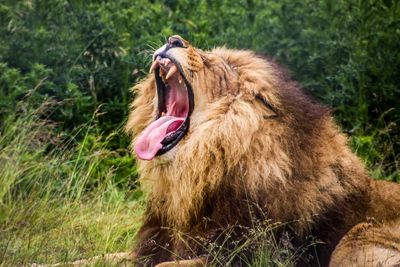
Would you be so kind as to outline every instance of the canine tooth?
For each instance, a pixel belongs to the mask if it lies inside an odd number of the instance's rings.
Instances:
[[[167,80],[173,75],[177,72],[177,68],[176,65],[173,65],[169,70],[166,76],[166,80]]]
[[[160,62],[156,59],[152,64],[150,70],[149,71],[151,74],[154,70],[154,69],[158,67],[159,63]]]
[[[179,84],[182,84],[182,78],[179,74],[178,82],[179,80]]]

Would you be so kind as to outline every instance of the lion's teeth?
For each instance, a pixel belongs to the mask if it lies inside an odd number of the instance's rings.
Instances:
[[[150,70],[149,71],[151,74],[154,70],[154,69],[158,67],[159,63],[158,59],[157,61],[156,59],[152,64]]]
[[[167,80],[173,75],[177,72],[177,68],[176,65],[173,65],[169,70],[166,76],[166,80]]]
[[[178,79],[180,85],[181,83],[182,85],[182,77],[180,75]]]

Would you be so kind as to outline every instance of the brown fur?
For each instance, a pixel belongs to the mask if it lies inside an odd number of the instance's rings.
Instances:
[[[202,255],[206,253],[196,241],[205,239],[218,242],[220,230],[232,225],[251,227],[252,219],[269,219],[273,222],[290,222],[286,228],[294,237],[295,243],[305,242],[305,237],[311,233],[325,243],[318,248],[321,265],[327,265],[334,248],[344,234],[358,223],[365,222],[368,215],[381,222],[399,217],[399,200],[400,190],[398,185],[391,185],[387,192],[380,190],[381,183],[369,179],[361,162],[348,148],[346,136],[340,132],[328,109],[310,100],[275,64],[257,56],[253,52],[220,48],[205,52],[194,48],[186,41],[187,48],[175,48],[171,52],[182,66],[186,77],[193,87],[195,102],[189,131],[176,147],[169,152],[150,161],[138,161],[141,184],[148,194],[148,205],[143,224],[138,236],[138,244],[135,250],[139,265],[151,266],[161,262]],[[134,87],[135,97],[126,127],[127,132],[135,136],[154,120],[156,113],[155,78],[151,75]],[[149,257],[145,261],[140,257]],[[302,262],[307,265],[314,263]]]
[[[399,221],[395,221],[395,222],[383,224],[378,222],[372,222],[359,224],[352,228],[339,243],[332,256],[330,266],[399,266],[400,262],[400,225]]]

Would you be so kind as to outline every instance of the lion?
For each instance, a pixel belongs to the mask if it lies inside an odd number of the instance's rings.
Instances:
[[[203,51],[194,47],[179,35],[169,37],[166,44],[154,52],[149,76],[134,86],[135,96],[126,126],[126,132],[132,136],[132,149],[137,159],[141,186],[147,194],[148,201],[142,225],[138,233],[136,246],[132,254],[137,266],[204,266],[210,262],[210,255],[201,242],[215,243],[230,249],[239,246],[256,221],[267,220],[271,223],[283,223],[274,234],[278,238],[281,233],[289,234],[294,247],[306,243],[310,235],[318,239],[312,250],[316,257],[298,258],[297,266],[348,266],[353,262],[370,266],[400,263],[400,184],[370,179],[360,159],[348,147],[348,140],[334,121],[330,109],[317,103],[304,93],[277,64],[250,51],[228,49],[224,47]],[[227,234],[225,230],[231,227],[235,229]],[[243,265],[239,259],[234,264]]]

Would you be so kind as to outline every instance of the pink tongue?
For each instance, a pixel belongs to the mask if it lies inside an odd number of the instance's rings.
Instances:
[[[158,151],[162,146],[161,141],[170,133],[178,129],[183,122],[184,122],[185,118],[170,116],[163,116],[151,124],[143,131],[141,135],[136,142],[134,147],[135,151],[140,159],[145,160],[149,160],[153,159]]]

